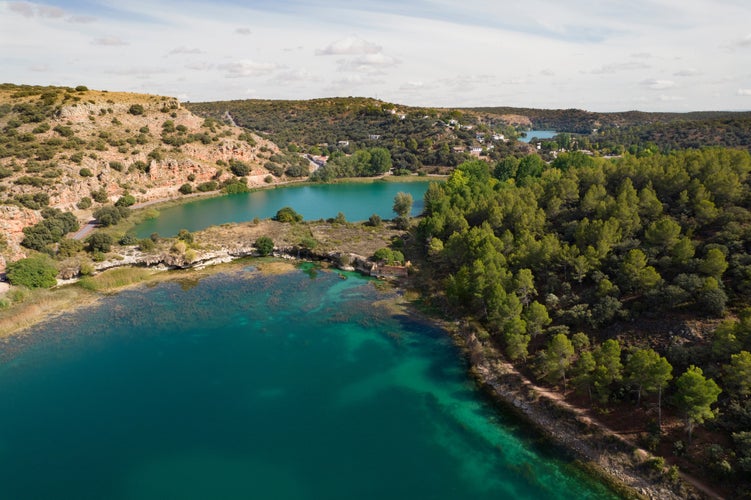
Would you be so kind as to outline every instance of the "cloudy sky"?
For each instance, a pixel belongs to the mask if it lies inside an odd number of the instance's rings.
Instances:
[[[49,0],[43,3],[0,0],[0,82],[50,85],[86,85],[91,88],[168,95],[192,101],[256,98],[301,99],[330,96],[367,96],[408,105],[447,106],[514,106],[619,111],[637,109],[648,111],[751,110],[751,3],[747,0],[407,0],[155,0]]]

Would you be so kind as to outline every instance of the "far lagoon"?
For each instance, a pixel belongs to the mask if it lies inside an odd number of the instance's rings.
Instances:
[[[417,215],[423,211],[423,197],[429,184],[428,179],[424,181],[410,182],[392,182],[378,181],[366,183],[312,184],[258,190],[252,192],[199,200],[160,210],[160,216],[146,221],[135,227],[136,235],[141,239],[155,233],[166,237],[176,235],[180,229],[195,231],[222,224],[242,222],[273,217],[280,208],[290,206],[308,220],[335,218],[339,212],[343,213],[348,221],[365,221],[374,213],[387,220],[395,217],[392,207],[395,195],[399,192],[410,193],[414,200],[412,215]]]
[[[541,139],[551,139],[556,136],[559,132],[552,130],[529,130],[524,132],[527,134],[523,137],[519,137],[520,141],[528,143],[534,138]]]

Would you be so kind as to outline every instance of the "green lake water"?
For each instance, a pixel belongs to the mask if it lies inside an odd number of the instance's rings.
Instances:
[[[349,222],[366,221],[374,213],[385,219],[391,219],[396,216],[392,209],[395,195],[399,192],[411,193],[414,200],[412,215],[417,215],[423,211],[423,197],[430,182],[426,181],[408,182],[389,182],[379,181],[363,183],[316,184],[265,189],[245,193],[198,200],[161,210],[159,217],[145,221],[134,229],[139,238],[147,237],[155,232],[163,236],[175,236],[181,228],[194,231],[225,223],[250,221],[256,218],[263,219],[273,217],[279,209],[289,205],[307,220],[334,218],[341,211]]]
[[[466,376],[466,365],[444,331],[373,306],[386,293],[369,280],[353,274],[302,270],[275,276],[263,276],[250,267],[193,281],[186,279],[133,289],[105,298],[94,307],[61,316],[3,344],[0,368],[0,496],[9,499],[503,499],[588,499],[615,498],[601,485],[578,472],[566,461],[535,441],[522,425],[489,403]]]

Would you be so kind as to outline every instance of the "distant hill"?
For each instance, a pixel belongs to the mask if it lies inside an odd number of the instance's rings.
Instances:
[[[502,139],[514,138],[515,129],[509,125],[513,121],[502,119],[479,121],[477,113],[469,111],[403,106],[368,98],[327,98],[304,101],[248,100],[196,103],[185,103],[186,107],[199,115],[220,120],[232,119],[237,124],[272,140],[282,147],[291,147],[313,152],[325,150],[329,153],[340,150],[346,153],[362,148],[383,147],[389,149],[396,168],[414,171],[427,167],[453,167],[471,157],[471,148],[482,150],[491,158],[529,153],[529,146],[512,141],[506,142]]]
[[[138,202],[180,196],[178,189],[185,183],[196,189],[203,183],[216,190],[224,180],[236,178],[228,167],[231,162],[243,162],[247,168],[247,178],[250,183],[262,184],[270,172],[263,166],[280,151],[274,144],[240,128],[194,115],[172,97],[89,90],[82,86],[77,88],[4,85],[0,86],[0,239],[0,256],[13,260],[25,251],[18,245],[23,237],[22,229],[41,220],[41,210],[47,206],[73,212],[80,221],[88,221],[93,210],[128,193]]]
[[[348,141],[351,149],[383,145],[390,150],[398,167],[414,170],[422,166],[455,165],[469,157],[454,151],[471,151],[472,147],[484,149],[490,159],[498,159],[509,154],[521,155],[531,151],[525,146],[513,143],[488,142],[489,136],[500,134],[513,140],[520,132],[529,129],[554,130],[563,133],[579,135],[577,143],[581,148],[611,154],[653,147],[664,151],[707,146],[722,146],[747,149],[751,148],[751,112],[734,112],[716,111],[681,113],[652,113],[637,111],[602,113],[573,109],[558,110],[504,107],[486,107],[447,109],[403,106],[374,99],[350,97],[296,101],[274,100],[244,100],[198,103],[187,103],[186,107],[203,116],[225,121],[229,116],[239,125],[262,134],[284,147],[291,143],[303,149],[326,144],[331,150],[336,149],[341,141]]]

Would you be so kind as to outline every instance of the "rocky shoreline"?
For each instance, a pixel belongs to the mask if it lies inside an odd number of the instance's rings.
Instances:
[[[668,479],[664,471],[656,471],[649,467],[649,461],[655,456],[624,439],[585,415],[583,411],[569,404],[554,393],[534,384],[509,363],[491,346],[481,342],[470,328],[464,326],[454,330],[454,338],[465,351],[470,359],[472,375],[494,400],[508,408],[538,429],[547,439],[573,454],[586,468],[606,481],[620,494],[628,498],[662,499],[698,499],[721,498],[695,488],[682,478]]]

